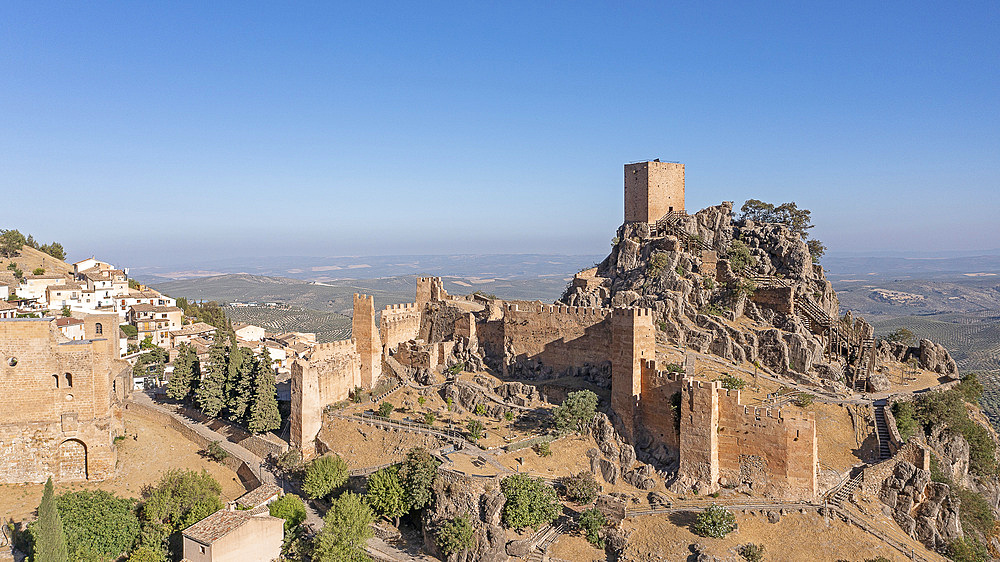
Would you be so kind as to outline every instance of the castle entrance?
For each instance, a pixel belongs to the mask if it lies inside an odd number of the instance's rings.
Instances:
[[[59,451],[59,475],[61,480],[79,480],[87,478],[87,457],[86,446],[80,440],[70,439],[60,444]]]

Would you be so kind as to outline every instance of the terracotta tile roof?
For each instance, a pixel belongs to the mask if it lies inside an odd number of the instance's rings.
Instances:
[[[83,320],[75,318],[69,317],[61,317],[56,320],[56,325],[60,327],[83,324]]]
[[[226,509],[222,509],[189,527],[183,531],[183,535],[204,544],[211,544],[227,535],[249,521],[253,516],[246,512],[238,510],[230,511]]]
[[[175,306],[161,306],[142,303],[140,304],[131,305],[131,309],[136,312],[154,312],[158,313],[169,312],[180,312],[183,310]]]
[[[6,310],[17,309],[16,305],[11,304],[4,300],[0,300],[0,310]]]
[[[198,322],[185,326],[180,329],[169,332],[173,336],[179,336],[199,334],[216,330],[216,328],[204,322]]]
[[[260,506],[276,496],[280,496],[281,490],[278,486],[271,484],[264,484],[236,499],[235,502],[239,506],[252,509]]]

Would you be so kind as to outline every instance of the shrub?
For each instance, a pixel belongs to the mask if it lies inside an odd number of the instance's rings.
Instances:
[[[978,540],[970,536],[966,536],[962,538],[953,540],[947,547],[947,556],[956,562],[979,562],[992,559],[986,547]]]
[[[476,415],[482,416],[486,414],[485,405],[481,403],[476,405],[475,410]]]
[[[655,252],[650,257],[647,267],[647,274],[652,277],[659,277],[663,272],[669,263],[669,257],[667,253],[663,252]]]
[[[446,556],[471,549],[475,543],[475,534],[471,519],[468,515],[461,515],[446,522],[437,530],[435,543],[441,551]]]
[[[554,489],[547,485],[540,479],[534,479],[524,474],[516,474],[505,478],[501,482],[501,489],[506,497],[502,516],[504,524],[509,528],[520,529],[531,527],[536,529],[543,524],[551,522],[557,518],[561,508]]]
[[[903,440],[908,440],[915,432],[918,426],[917,422],[914,418],[914,408],[912,402],[897,402],[892,405],[892,410],[897,428]]]
[[[728,255],[732,270],[738,275],[742,275],[746,269],[751,268],[756,265],[756,258],[752,255],[748,246],[740,240],[733,240]]]
[[[672,373],[683,373],[686,371],[682,365],[673,363],[668,363],[665,367],[665,371]]]
[[[347,464],[336,454],[317,458],[311,461],[306,467],[305,474],[302,484],[303,491],[311,498],[315,499],[327,496],[347,481],[348,473]]]
[[[45,269],[40,267],[36,267],[32,272],[33,275],[44,275],[45,273]]]
[[[368,478],[367,483],[368,492],[366,500],[376,514],[398,521],[399,517],[408,511],[406,503],[404,490],[399,478],[399,466],[391,466],[377,471]]]
[[[971,529],[983,537],[990,536],[996,520],[989,502],[979,494],[965,488],[953,486],[952,490],[956,492],[961,501],[959,508],[959,515],[963,530],[967,535]]]
[[[436,418],[436,415],[432,412],[425,412],[424,417],[424,423],[429,426],[433,425],[434,422]]]
[[[703,537],[722,538],[736,529],[735,520],[735,515],[723,507],[715,504],[713,504],[697,515],[693,530],[693,532]]]
[[[550,444],[547,440],[534,445],[532,448],[539,456],[543,457],[547,457],[552,455]]]
[[[231,455],[222,447],[220,441],[212,441],[206,449],[206,456],[215,461],[221,463]]]
[[[567,432],[574,429],[580,432],[591,422],[595,415],[598,402],[598,398],[596,394],[588,389],[569,393],[561,405],[554,409],[555,425],[560,432]]]
[[[607,523],[606,518],[602,512],[595,508],[591,508],[582,512],[578,524],[583,531],[588,541],[595,546],[602,548],[606,545],[600,535],[600,531],[604,528]]]
[[[356,403],[360,403],[363,399],[365,395],[365,392],[363,388],[359,386],[355,386],[352,390],[349,391],[349,398],[352,402]]]
[[[284,528],[286,533],[290,532],[301,524],[305,520],[307,515],[305,505],[302,499],[298,496],[294,494],[286,494],[269,504],[269,514],[274,517],[285,519]]]
[[[563,478],[562,482],[565,488],[566,497],[570,500],[580,504],[590,504],[596,500],[598,492],[598,485],[592,473],[588,471],[581,471],[578,475]]]
[[[394,409],[393,404],[387,401],[382,401],[379,405],[377,415],[383,418],[388,418],[391,414]]]
[[[470,441],[477,441],[483,437],[483,433],[484,427],[483,423],[479,420],[475,419],[470,419],[467,424],[467,429]]]
[[[795,399],[795,404],[800,407],[806,407],[812,404],[814,400],[814,395],[807,393],[799,393]]]
[[[61,315],[64,317],[70,317],[72,314],[70,307],[68,305],[64,305],[61,310]],[[133,328],[135,327],[131,326],[129,326]]]
[[[738,549],[739,554],[746,560],[749,562],[761,562],[764,560],[765,548],[763,544],[748,543],[740,546]]]
[[[290,449],[278,456],[275,460],[275,465],[282,471],[286,473],[291,473],[300,469],[302,462],[302,456],[300,451],[296,449]]]
[[[422,406],[426,403],[426,397],[424,396],[419,396],[418,399],[418,404]]]
[[[702,307],[699,311],[700,314],[706,315],[721,316],[725,311],[717,304],[713,303],[709,303]]]
[[[515,413],[512,411],[506,411],[503,416],[505,420],[509,422],[513,421],[515,417]]]
[[[888,335],[887,340],[891,342],[896,342],[908,345],[912,343],[915,337],[912,331],[904,327],[901,327]]]
[[[719,380],[724,388],[732,390],[741,389],[745,388],[747,382],[734,375],[728,374],[724,374]]]

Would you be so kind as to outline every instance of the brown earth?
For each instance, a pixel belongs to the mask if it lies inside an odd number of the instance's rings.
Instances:
[[[23,246],[18,255],[11,258],[3,258],[4,269],[8,263],[12,261],[22,270],[25,275],[31,274],[34,269],[40,267],[44,269],[47,275],[72,273],[73,269],[72,265],[28,246]]]
[[[119,452],[116,477],[105,481],[56,484],[56,492],[102,489],[126,497],[140,497],[143,486],[155,483],[163,473],[172,468],[199,470],[205,469],[221,484],[223,501],[234,499],[246,492],[233,470],[221,464],[206,459],[199,454],[200,447],[177,430],[144,416],[142,409],[132,408],[125,411],[126,437],[117,444]],[[0,484],[0,514],[18,521],[33,518],[43,491],[43,484]]]

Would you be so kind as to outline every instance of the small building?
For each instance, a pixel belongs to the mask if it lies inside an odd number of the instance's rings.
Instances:
[[[84,325],[84,321],[78,318],[66,317],[63,317],[56,319],[56,325],[61,332],[68,338],[71,340],[77,341],[85,339]]]
[[[247,493],[217,512],[183,530],[183,557],[191,562],[269,562],[280,558],[284,532],[284,519],[270,516],[267,505],[281,496],[281,490],[274,485],[264,485]]]
[[[194,343],[194,340],[199,339],[211,340],[216,331],[215,327],[203,322],[196,322],[169,332],[169,346],[174,349],[182,343]]]
[[[240,323],[233,323],[233,326],[236,336],[241,340],[249,342],[256,342],[260,341],[264,338],[265,334],[264,328],[250,324]]]
[[[174,306],[158,306],[147,304],[138,304],[131,307],[127,315],[128,322],[137,328],[140,341],[149,336],[155,345],[167,348],[171,346],[170,332],[181,328],[183,311],[179,308]]]
[[[9,303],[5,300],[0,300],[0,319],[16,318],[17,308],[14,304]]]

